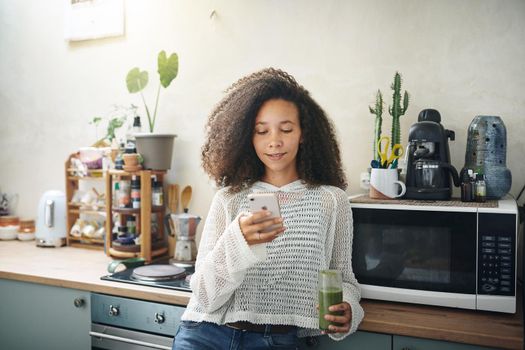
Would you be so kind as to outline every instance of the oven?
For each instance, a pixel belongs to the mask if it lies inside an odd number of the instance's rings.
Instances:
[[[185,307],[95,293],[91,293],[91,314],[92,320],[90,333],[92,349],[124,349],[128,350],[161,349],[171,349],[174,336],[178,328],[181,316],[184,311]],[[102,280],[190,292],[189,281],[194,270],[193,264],[177,265],[171,264],[154,264],[127,269],[101,277]]]
[[[129,350],[163,349],[171,350],[174,337],[178,328],[181,316],[186,308],[179,306],[159,303],[120,297],[95,293],[91,293],[91,315],[92,319],[90,332],[92,349]]]

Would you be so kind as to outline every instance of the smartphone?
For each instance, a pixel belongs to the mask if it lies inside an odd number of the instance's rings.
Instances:
[[[273,218],[280,217],[281,215],[277,196],[273,193],[252,193],[248,194],[248,198],[249,202],[250,212],[254,213],[260,211],[267,210],[271,212],[270,217],[254,222],[257,223]],[[275,225],[277,226],[272,226],[260,232],[270,232],[281,225]]]

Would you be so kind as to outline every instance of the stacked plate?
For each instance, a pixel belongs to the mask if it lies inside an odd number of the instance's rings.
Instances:
[[[35,221],[30,219],[24,219],[20,220],[17,216],[0,216],[0,240],[11,240],[18,239],[23,241],[34,240],[35,238]]]

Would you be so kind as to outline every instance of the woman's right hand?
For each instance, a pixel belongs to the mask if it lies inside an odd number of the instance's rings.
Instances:
[[[239,221],[240,227],[245,239],[249,245],[251,245],[269,242],[276,238],[280,233],[284,232],[285,229],[282,224],[283,220],[281,217],[273,218],[269,217],[272,213],[268,211],[260,211],[258,212],[248,214],[250,215],[240,216]],[[275,226],[274,229],[268,232],[261,232],[273,226]],[[263,220],[265,221],[258,222],[258,221]]]

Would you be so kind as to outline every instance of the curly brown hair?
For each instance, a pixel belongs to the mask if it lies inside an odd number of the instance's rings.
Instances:
[[[346,178],[342,167],[340,152],[333,125],[323,110],[313,99],[305,88],[298,84],[294,78],[285,72],[274,68],[267,68],[240,79],[226,90],[226,95],[214,109],[209,117],[206,127],[206,141],[202,148],[202,164],[204,169],[218,186],[230,186],[230,191],[237,192],[261,179],[265,170],[264,163],[257,157],[252,141],[256,116],[263,103],[272,99],[281,99],[294,103],[298,109],[303,141],[300,146],[297,156],[297,170],[300,178],[308,185],[333,185],[344,190],[347,186]]]

